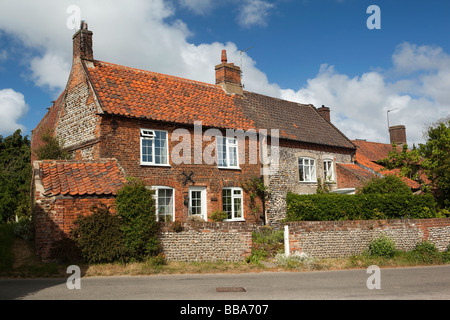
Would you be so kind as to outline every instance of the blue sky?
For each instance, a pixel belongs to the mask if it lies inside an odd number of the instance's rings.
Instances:
[[[399,108],[389,114],[391,125],[406,124],[408,144],[423,142],[423,131],[426,125],[450,114],[450,43],[448,35],[450,30],[450,1],[380,0],[239,0],[218,1],[206,0],[133,0],[129,1],[113,0],[59,0],[0,0],[0,134],[6,136],[20,127],[27,136],[44,116],[47,108],[62,92],[71,66],[72,36],[76,30],[68,28],[77,11],[94,33],[94,58],[100,60],[183,77],[210,83],[214,83],[214,66],[219,63],[221,49],[227,49],[228,61],[243,66],[243,82],[247,90],[298,102],[330,106],[332,122],[351,139],[364,139],[380,142],[388,142],[386,111]],[[380,29],[368,29],[366,23],[372,14],[366,12],[370,4],[380,7]]]

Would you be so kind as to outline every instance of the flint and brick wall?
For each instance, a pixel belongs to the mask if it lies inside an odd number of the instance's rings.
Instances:
[[[182,224],[182,231],[177,232],[171,229],[170,223],[165,225],[159,233],[159,238],[164,253],[167,260],[178,261],[225,261],[236,262],[241,261],[251,254],[252,240],[252,224],[244,222],[186,222]]]
[[[427,241],[434,243],[439,251],[444,251],[450,243],[450,218],[439,218],[437,219],[420,219],[386,220],[342,221],[313,221],[291,222],[287,224],[289,227],[289,234],[290,252],[303,252],[310,256],[317,258],[331,258],[348,257],[352,255],[361,253],[368,248],[370,242],[378,238],[379,236],[384,235],[392,239],[396,245],[397,249],[405,251],[413,249],[418,242]]]

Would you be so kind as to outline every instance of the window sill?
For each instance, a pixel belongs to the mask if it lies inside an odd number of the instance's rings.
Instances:
[[[140,165],[142,166],[146,166],[161,167],[171,167],[171,165],[169,164],[158,164],[146,163],[142,163],[141,161]]]
[[[245,222],[245,219],[241,218],[237,218],[235,219],[225,219],[222,221],[227,222]]]
[[[241,170],[241,168],[239,167],[224,167],[218,166],[218,169],[233,170]]]

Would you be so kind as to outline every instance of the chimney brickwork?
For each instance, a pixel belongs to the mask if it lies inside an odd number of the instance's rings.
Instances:
[[[403,146],[402,145],[407,143],[406,136],[406,130],[404,125],[396,125],[398,126],[393,126],[389,127],[390,138],[390,142],[391,144],[394,143],[399,146]]]
[[[88,26],[86,22],[82,21],[80,29],[74,34],[73,39],[73,59],[78,59],[84,60],[93,61],[93,48],[92,35],[93,35],[92,31],[88,30]]]
[[[330,122],[330,108],[328,107],[326,107],[322,105],[322,107],[317,109],[317,110],[322,117],[329,122]]]
[[[222,50],[221,59],[222,64],[216,65],[215,69],[216,75],[216,84],[222,86],[227,93],[232,94],[238,94],[243,95],[243,91],[241,81],[241,71],[240,67],[236,66],[232,63],[227,63],[227,59],[226,50]]]

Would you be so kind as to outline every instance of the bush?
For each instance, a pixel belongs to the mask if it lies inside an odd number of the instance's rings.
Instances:
[[[211,219],[216,222],[220,222],[228,218],[228,217],[227,213],[221,210],[217,210],[219,211],[215,211],[210,215],[210,219]]]
[[[25,240],[30,241],[34,239],[34,227],[32,221],[31,221],[27,219],[20,219],[15,225],[14,230],[14,234],[19,237],[24,239]]]
[[[123,233],[125,241],[125,245],[129,251],[132,259],[141,260],[147,257],[156,255],[160,252],[159,243],[157,236],[158,226],[155,215],[155,202],[153,197],[154,192],[146,187],[146,185],[141,180],[132,178],[128,182],[118,193],[116,200],[117,213],[121,218],[122,223],[120,228]]]
[[[402,181],[400,177],[391,174],[381,177],[383,178],[376,177],[371,179],[360,191],[361,194],[390,194],[407,195],[411,195],[412,192],[408,185]]]
[[[103,263],[126,260],[129,252],[125,246],[124,236],[121,227],[121,221],[119,216],[113,215],[109,212],[109,208],[105,205],[101,205],[90,209],[93,213],[88,216],[80,216],[75,222],[76,227],[72,230],[71,237],[80,249],[83,260],[90,263]]]
[[[410,219],[431,218],[437,217],[435,200],[432,195],[406,195],[384,194],[358,194],[354,195],[322,194],[301,195],[288,193],[286,201],[287,203],[287,221],[328,221],[351,220],[395,219],[399,219],[406,218]]]
[[[440,253],[434,243],[429,242],[425,241],[424,242],[418,243],[415,248],[412,252],[417,262],[422,263],[428,264],[439,263],[443,260],[443,254]]]
[[[393,257],[396,251],[395,244],[391,239],[385,236],[382,236],[377,239],[373,240],[369,245],[369,251],[372,256],[376,256],[381,257],[388,258],[388,259]]]

